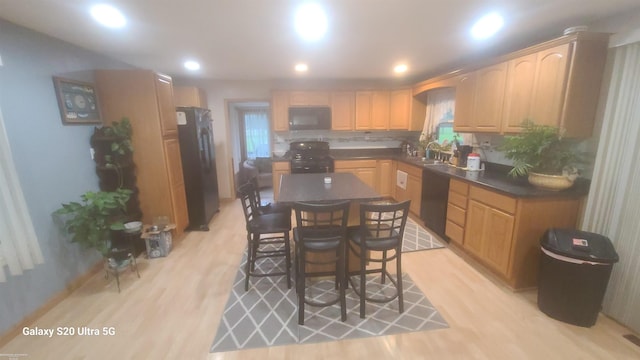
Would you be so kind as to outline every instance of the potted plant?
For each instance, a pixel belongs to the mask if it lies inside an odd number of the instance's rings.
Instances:
[[[129,118],[123,117],[119,122],[115,121],[109,126],[96,127],[91,138],[91,144],[96,152],[96,161],[101,165],[109,167],[118,166],[130,161],[131,155],[133,152],[133,146],[131,141],[132,129]]]
[[[528,175],[528,180],[532,185],[549,190],[561,190],[571,187],[578,175],[578,166],[583,163],[583,154],[576,149],[575,142],[563,136],[563,130],[556,127],[545,125],[538,125],[528,119],[523,124],[523,130],[520,134],[505,137],[505,141],[499,149],[504,152],[507,158],[513,160],[513,168],[508,174],[514,177]]]
[[[55,211],[54,214],[61,215],[67,215],[68,219],[64,223],[65,229],[72,235],[71,242],[79,243],[86,248],[94,248],[105,257],[109,254],[111,241],[110,236],[110,230],[124,230],[124,225],[126,205],[132,191],[127,189],[119,189],[112,192],[105,191],[93,192],[89,191],[81,196],[81,202],[71,202],[67,204],[62,204],[62,208]]]

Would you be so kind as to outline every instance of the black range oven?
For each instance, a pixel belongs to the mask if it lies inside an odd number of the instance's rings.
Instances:
[[[291,173],[327,173],[334,172],[334,160],[329,154],[329,143],[321,141],[298,141],[290,143],[290,152],[291,159],[290,161],[291,169]]]

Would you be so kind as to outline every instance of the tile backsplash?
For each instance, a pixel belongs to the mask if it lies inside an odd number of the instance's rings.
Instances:
[[[305,140],[312,141],[327,141],[332,149],[350,149],[373,148],[400,148],[403,141],[414,143],[418,141],[420,135],[420,131],[341,131],[315,130],[309,130],[305,131],[295,131],[274,133],[273,137],[274,153],[285,152],[289,149],[289,143],[293,141],[301,141]]]

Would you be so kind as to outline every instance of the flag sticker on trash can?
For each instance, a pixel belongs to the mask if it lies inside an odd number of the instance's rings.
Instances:
[[[588,247],[588,241],[585,239],[583,239],[573,238],[573,245],[576,246],[581,246]]]

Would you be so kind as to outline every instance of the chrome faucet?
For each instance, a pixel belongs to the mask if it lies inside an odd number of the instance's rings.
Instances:
[[[438,145],[440,144],[436,141],[432,141],[428,143],[425,148],[425,156],[428,160],[430,153],[430,147],[433,145]],[[438,158],[435,160],[439,160],[439,154],[438,152]]]

